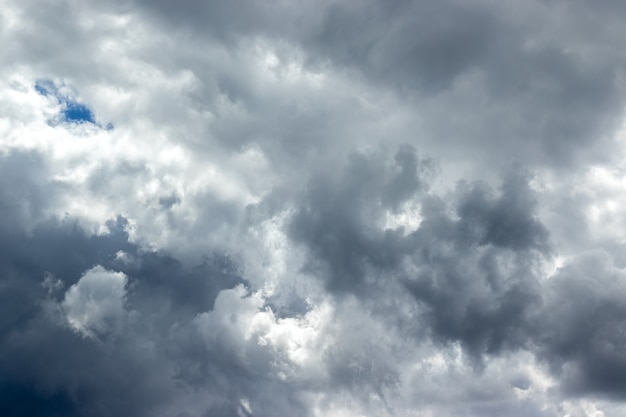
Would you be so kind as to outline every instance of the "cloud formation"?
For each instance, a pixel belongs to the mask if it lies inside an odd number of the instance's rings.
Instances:
[[[1,63],[0,114],[0,414],[10,416],[407,416],[622,416],[626,370],[624,347],[626,240],[623,109],[624,105],[623,6],[614,1],[439,1],[204,2],[199,0],[103,2],[9,0],[0,14]]]

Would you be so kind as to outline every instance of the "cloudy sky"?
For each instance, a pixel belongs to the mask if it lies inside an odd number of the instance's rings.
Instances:
[[[284,417],[624,417],[626,412],[626,98],[626,4],[616,0],[344,0],[182,1],[2,0],[0,20],[0,416]]]

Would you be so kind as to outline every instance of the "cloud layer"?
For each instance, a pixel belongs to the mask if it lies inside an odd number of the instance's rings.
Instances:
[[[623,125],[625,58],[621,51],[623,5],[613,1],[413,1],[230,2],[166,1],[97,2],[9,0],[0,14],[1,63],[0,116],[0,414],[10,416],[333,416],[571,416],[624,416],[626,285],[625,161]]]

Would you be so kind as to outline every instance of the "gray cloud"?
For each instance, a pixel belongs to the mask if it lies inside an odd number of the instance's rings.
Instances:
[[[129,243],[125,228],[127,221],[121,217],[109,223],[110,234],[102,236],[88,236],[73,219],[43,219],[29,232],[24,231],[25,223],[40,217],[45,202],[49,205],[51,188],[45,186],[40,157],[36,154],[12,154],[4,157],[3,169],[11,169],[0,187],[0,193],[12,204],[1,207],[4,220],[0,262],[2,319],[0,325],[2,344],[0,406],[5,415],[109,415],[116,414],[153,415],[181,394],[175,384],[174,364],[179,360],[167,352],[169,327],[178,320],[190,320],[198,313],[211,309],[218,292],[242,282],[231,261],[222,255],[215,255],[189,271],[177,261],[162,254],[141,252],[137,246]],[[107,287],[102,287],[98,296],[90,300],[68,299],[61,305],[65,291],[77,283],[85,271],[98,263],[130,275],[125,300],[132,310],[127,323],[118,323],[121,327],[111,336],[106,327],[95,327],[98,342],[62,324],[62,310],[77,318],[77,314],[94,314],[88,302],[98,302],[97,297],[106,297]],[[14,177],[22,169],[31,176]],[[85,308],[81,310],[75,304],[85,301]]]
[[[537,204],[528,186],[529,177],[519,173],[512,173],[505,179],[498,196],[485,186],[478,184],[460,184],[456,192],[456,202],[449,204],[441,198],[426,193],[427,186],[418,175],[431,170],[428,160],[419,161],[413,149],[405,147],[398,150],[390,169],[379,154],[374,158],[356,154],[338,179],[314,182],[306,192],[306,200],[295,214],[290,227],[292,237],[306,246],[312,257],[304,266],[306,272],[323,278],[328,289],[334,292],[369,293],[372,298],[394,284],[390,281],[400,279],[419,303],[426,308],[425,317],[434,338],[460,342],[475,354],[498,352],[505,344],[516,348],[525,343],[528,311],[537,306],[540,299],[539,268],[542,258],[549,255],[548,232],[533,212]],[[417,230],[405,236],[402,229],[388,229],[382,223],[386,209],[391,211],[408,198],[417,198],[421,206],[421,223]]]
[[[393,161],[388,162],[378,154],[369,155],[357,154],[353,155],[347,168],[337,179],[333,178],[314,180],[305,194],[305,200],[290,224],[290,234],[295,240],[303,242],[327,270],[328,288],[352,290],[364,281],[365,268],[369,265],[383,270],[398,263],[402,253],[401,240],[398,232],[390,230],[382,231],[379,224],[385,209],[397,210],[398,206],[424,187],[417,172],[431,170],[429,161],[419,161],[414,149],[406,146],[398,151]],[[315,265],[311,264],[306,268],[315,269]]]
[[[564,383],[564,389],[574,395],[578,395],[590,392],[621,397],[625,378],[624,358],[620,348],[624,343],[622,327],[626,312],[621,300],[624,289],[623,280],[623,270],[614,266],[610,255],[601,251],[596,251],[582,255],[561,269],[556,276],[546,283],[546,306],[541,311],[540,325],[543,332],[539,341],[541,354],[555,372],[560,375]]]
[[[510,416],[621,415],[626,370],[622,353],[624,215],[623,77],[621,4],[613,1],[585,2],[394,1],[250,2],[209,3],[200,1],[60,2],[48,3],[11,0],[0,14],[4,82],[0,87],[0,414],[15,416],[327,416],[367,415]],[[94,123],[61,123],[66,99],[86,104]],[[42,79],[63,90],[63,96],[41,94]],[[116,129],[100,128],[111,120]]]

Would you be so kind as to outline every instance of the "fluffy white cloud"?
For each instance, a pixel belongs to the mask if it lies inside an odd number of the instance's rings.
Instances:
[[[125,274],[120,272],[109,271],[99,265],[84,272],[79,281],[68,289],[61,305],[65,311],[67,322],[73,329],[86,335],[91,335],[113,331],[121,325],[126,313],[125,307],[127,278]]]

